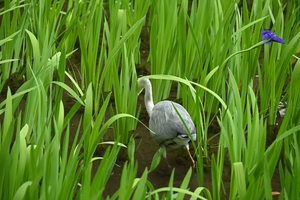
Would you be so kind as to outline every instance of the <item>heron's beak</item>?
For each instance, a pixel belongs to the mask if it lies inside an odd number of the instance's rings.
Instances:
[[[140,95],[140,94],[143,90],[144,88],[143,84],[140,82],[143,80],[139,79],[137,80],[138,84],[138,95]]]

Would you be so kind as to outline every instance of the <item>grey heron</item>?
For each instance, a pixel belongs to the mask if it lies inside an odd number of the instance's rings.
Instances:
[[[196,129],[194,124],[189,114],[185,108],[178,103],[166,100],[161,101],[154,105],[152,95],[152,86],[150,80],[142,77],[138,79],[138,87],[139,95],[145,88],[145,93],[144,98],[145,106],[149,116],[149,126],[151,135],[154,141],[159,145],[162,150],[162,154],[166,161],[169,168],[171,168],[167,160],[166,153],[166,147],[174,148],[185,147],[191,160],[193,169],[195,166],[195,162],[189,151],[189,143],[191,139],[196,140]],[[177,110],[183,120],[180,119],[176,111]],[[186,128],[188,128],[190,135],[190,137]],[[184,121],[186,127],[184,125],[182,120]],[[176,107],[175,111],[174,107]]]

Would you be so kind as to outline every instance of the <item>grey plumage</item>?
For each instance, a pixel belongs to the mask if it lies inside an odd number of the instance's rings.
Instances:
[[[170,101],[163,101],[159,102],[155,105],[153,104],[152,95],[152,88],[150,80],[145,78],[139,78],[138,80],[139,94],[145,87],[145,94],[144,98],[147,111],[150,118],[149,123],[149,127],[151,131],[151,135],[154,141],[161,147],[163,155],[166,159],[166,147],[174,148],[178,148],[184,146],[186,149],[192,162],[192,166],[195,167],[194,161],[189,151],[189,144],[188,144],[191,139],[195,141],[196,139],[196,129],[194,124],[188,112],[180,104]],[[187,130],[182,121],[183,119],[184,122],[190,133],[190,137]],[[177,109],[182,119],[181,120],[176,111]],[[174,106],[177,107],[175,111]]]

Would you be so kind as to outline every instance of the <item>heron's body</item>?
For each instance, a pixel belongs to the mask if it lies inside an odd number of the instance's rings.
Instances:
[[[149,121],[149,128],[154,132],[150,132],[154,141],[160,145],[163,144],[167,147],[175,148],[179,148],[181,146],[186,146],[190,140],[188,133],[185,127],[173,106],[174,105],[185,123],[191,134],[194,140],[196,139],[196,130],[190,116],[186,110],[179,104],[174,102],[168,101],[161,101],[155,105],[152,111],[152,115]]]
[[[163,155],[166,159],[166,147],[177,148],[183,146],[186,148],[193,163],[194,168],[194,161],[189,151],[189,144],[188,144],[191,139],[196,141],[196,129],[194,124],[188,112],[180,104],[170,101],[161,101],[154,105],[152,98],[152,88],[151,83],[149,79],[141,78],[138,81],[139,91],[141,92],[144,87],[145,89],[145,96],[144,98],[147,111],[150,118],[149,123],[149,127],[151,131],[151,135],[154,141],[161,147]],[[180,119],[179,114],[181,117]]]

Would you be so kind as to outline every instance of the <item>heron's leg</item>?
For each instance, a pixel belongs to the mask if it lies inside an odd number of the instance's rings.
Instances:
[[[170,171],[171,167],[168,162],[167,158],[165,158],[167,166]]]
[[[190,153],[189,149],[189,145],[188,144],[185,146],[187,151],[192,163],[192,168],[195,168],[195,162],[193,158]]]

